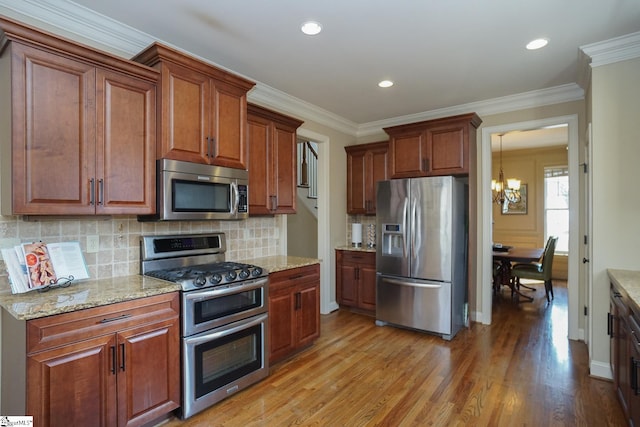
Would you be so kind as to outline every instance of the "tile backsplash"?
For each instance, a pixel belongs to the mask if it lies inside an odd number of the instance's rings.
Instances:
[[[22,243],[35,241],[52,242],[79,241],[89,269],[90,276],[95,279],[140,274],[140,253],[139,236],[146,235],[179,234],[213,232],[222,232],[226,234],[227,249],[226,260],[241,260],[275,255],[279,255],[280,246],[279,217],[261,217],[238,221],[164,222],[138,222],[135,216],[114,217],[109,219],[73,219],[33,221],[24,221],[19,217],[0,216],[0,242],[8,242],[15,239]],[[88,235],[99,235],[99,248],[97,253],[86,253]]]

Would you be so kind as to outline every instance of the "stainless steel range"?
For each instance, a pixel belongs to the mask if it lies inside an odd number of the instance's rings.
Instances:
[[[182,288],[181,304],[182,314],[181,326],[182,344],[182,398],[181,417],[185,419],[236,392],[268,376],[268,272],[259,266],[225,261],[226,242],[224,233],[199,234],[141,237],[141,274],[181,284]]]

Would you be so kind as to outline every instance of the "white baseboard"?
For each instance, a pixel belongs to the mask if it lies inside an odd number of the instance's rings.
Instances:
[[[613,375],[610,364],[607,362],[595,361],[591,361],[590,368],[590,374],[592,377],[596,377],[611,380],[613,379]]]

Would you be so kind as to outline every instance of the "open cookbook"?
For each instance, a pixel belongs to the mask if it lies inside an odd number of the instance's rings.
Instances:
[[[2,249],[2,254],[9,276],[12,293],[22,293],[37,289],[42,289],[48,286],[67,284],[71,281],[81,280],[90,278],[85,260],[78,242],[70,242],[52,243],[36,242],[34,243],[27,243],[11,248]]]

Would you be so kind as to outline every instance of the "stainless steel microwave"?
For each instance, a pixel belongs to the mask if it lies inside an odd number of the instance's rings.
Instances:
[[[168,159],[157,160],[157,191],[156,196],[157,210],[155,215],[138,216],[139,221],[189,220],[193,221],[206,220],[236,220],[248,218],[248,171],[230,168]]]

